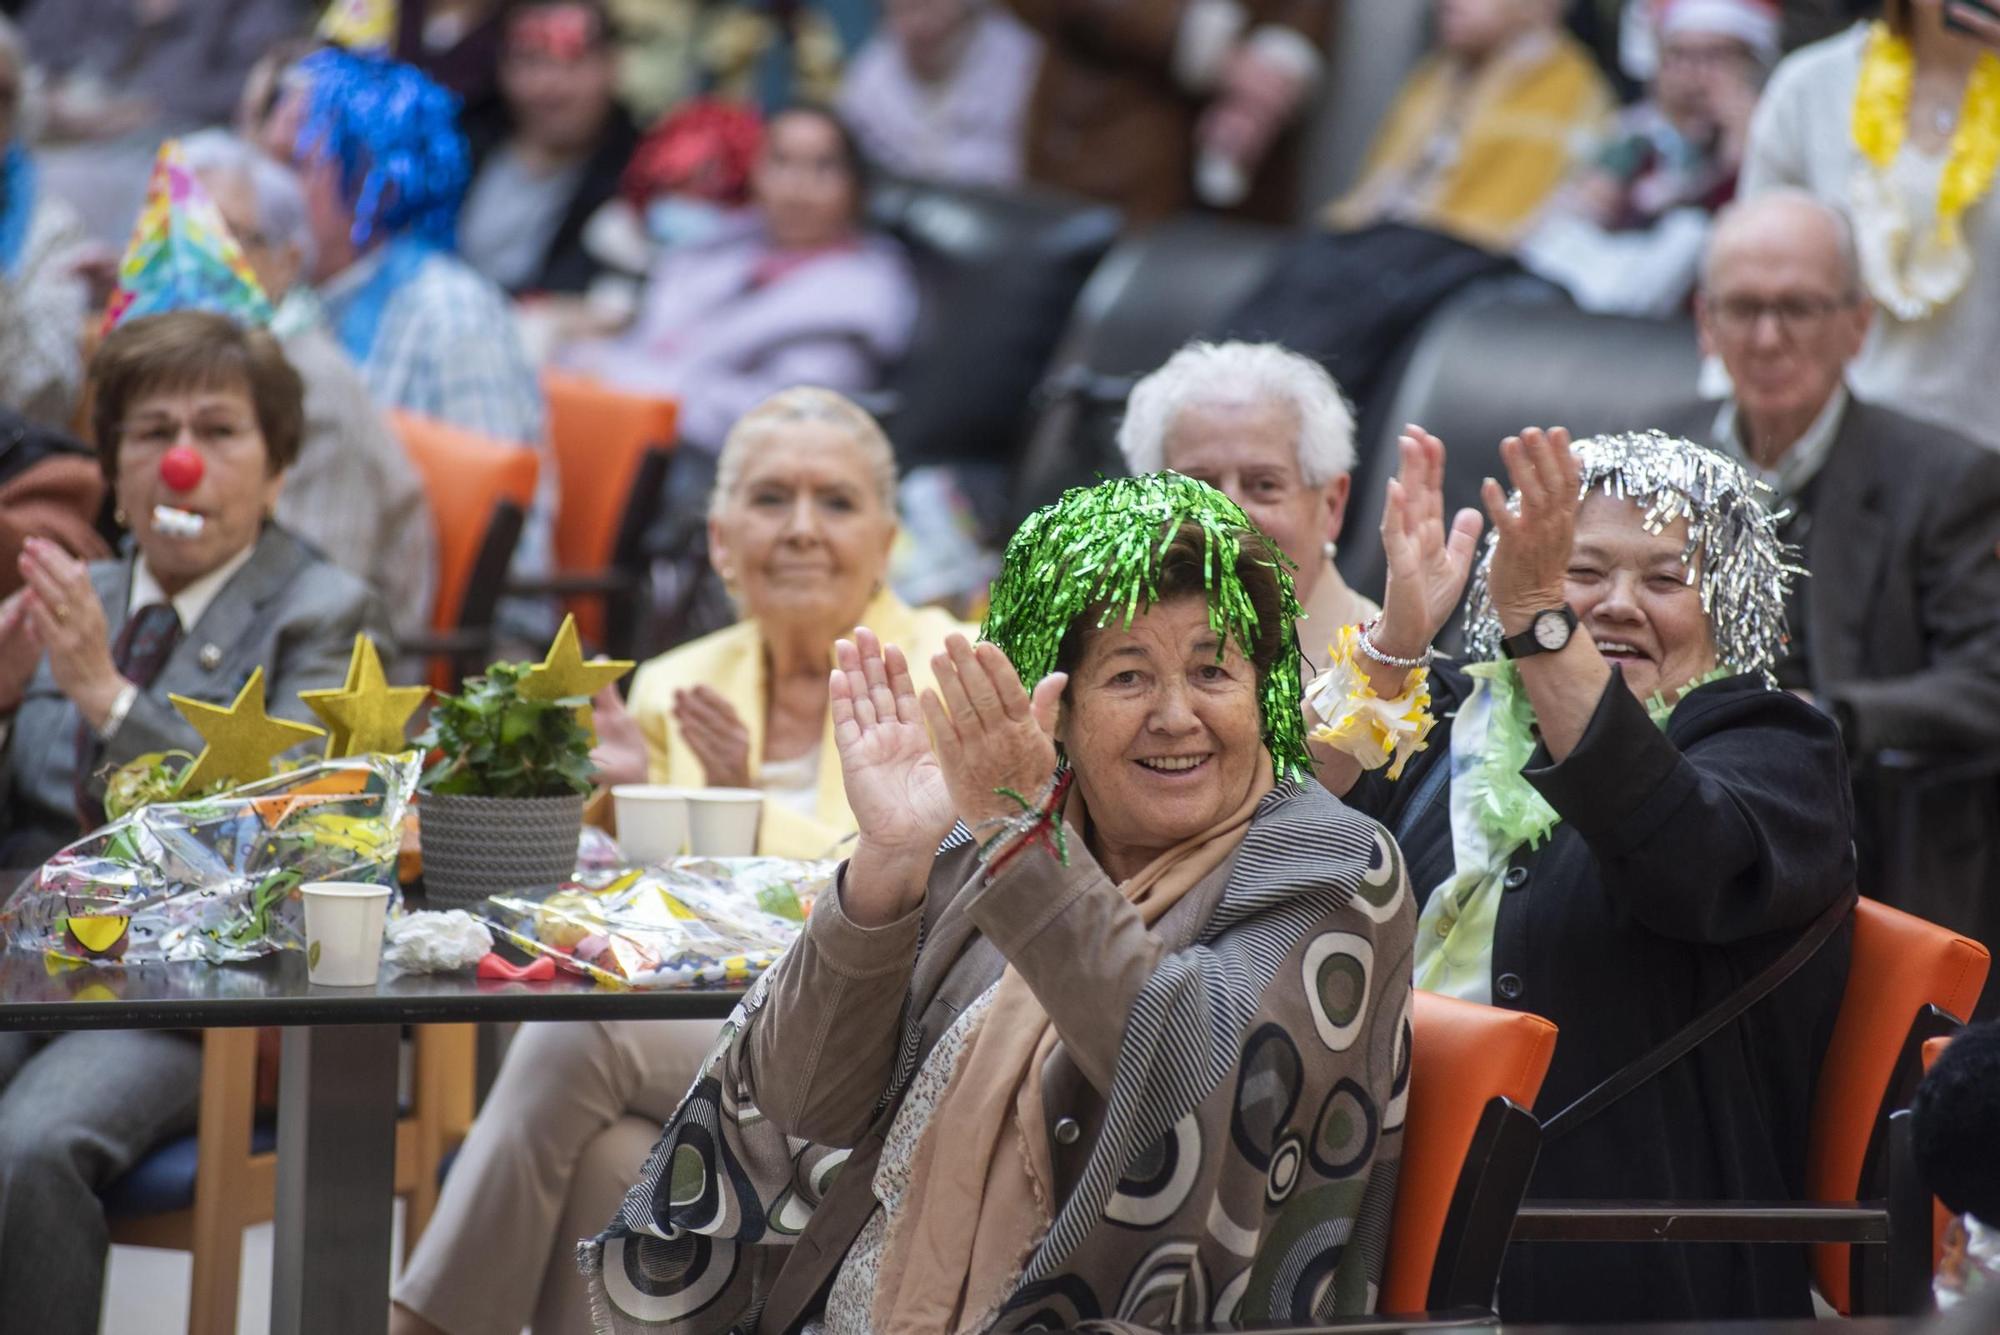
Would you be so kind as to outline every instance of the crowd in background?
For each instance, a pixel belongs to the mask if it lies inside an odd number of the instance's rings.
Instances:
[[[1772,727],[1824,774],[1852,769],[1854,879],[1924,887],[1902,905],[1989,943],[2000,937],[2000,574],[2000,21],[1944,0],[1435,0],[1416,56],[1373,125],[1334,127],[1369,148],[1336,189],[1318,165],[1340,76],[1382,20],[1371,0],[403,0],[393,7],[280,0],[14,0],[0,24],[0,588],[0,703],[9,707],[0,867],[66,843],[104,761],[175,740],[164,692],[191,672],[267,661],[273,692],[333,683],[355,628],[414,638],[432,624],[439,536],[397,423],[414,413],[542,459],[509,574],[522,583],[551,575],[558,495],[541,377],[563,371],[679,405],[665,520],[706,532],[707,579],[729,595],[715,621],[652,644],[629,697],[598,701],[603,775],[766,790],[765,853],[817,857],[857,832],[835,745],[827,646],[860,620],[908,650],[921,684],[998,565],[1002,526],[939,522],[938,510],[987,512],[980,473],[911,476],[886,388],[923,348],[923,260],[876,223],[870,204],[885,181],[1111,205],[1127,235],[1196,212],[1286,229],[1259,281],[1129,395],[1117,444],[1131,473],[1170,468],[1228,493],[1294,567],[1307,666],[1319,664],[1330,628],[1400,617],[1336,566],[1356,477],[1387,480],[1397,463],[1371,460],[1410,342],[1458,296],[1496,284],[1590,314],[1687,324],[1703,363],[1677,408],[1617,424],[1707,444],[1765,488],[1806,577],[1789,589]],[[398,1293],[400,1330],[563,1329],[568,1230],[572,1168],[613,1157],[577,1181],[630,1182],[639,1147],[613,1135],[629,1111],[665,1118],[709,1035],[607,1025],[561,1052],[590,1096],[557,1100],[519,1072],[558,1060],[524,1041],[467,1150],[490,1194],[452,1193]],[[184,313],[103,329],[162,146],[171,139],[255,278],[254,333]],[[213,550],[177,571],[127,420],[151,413],[243,453],[205,514]],[[1787,1313],[1797,1275],[1688,1265],[1653,1273],[1653,1312]],[[1456,852],[1444,805],[1412,813],[1347,773],[1333,788],[1448,861]],[[513,1284],[467,1285],[461,1250],[478,1220],[512,1220]],[[1492,951],[1467,996],[1511,1004],[1566,962]],[[1711,1194],[1795,1191],[1798,1167],[1733,1146]],[[188,1085],[187,1056],[166,1037],[118,1055],[154,1093]],[[1560,749],[1659,756],[1642,708]],[[1811,862],[1803,817],[1778,809],[1749,822],[1765,855]],[[1820,909],[1786,915],[1667,929],[1719,951]],[[65,1269],[93,1314],[101,1271],[17,1250],[9,1227],[0,1268]],[[899,597],[963,555],[982,547],[946,611]],[[554,604],[518,595],[499,610],[505,638],[546,640]],[[1599,650],[1631,680],[1668,651],[1596,630]],[[1563,811],[1578,827],[1625,818],[1610,781]],[[826,587],[805,597],[784,562],[807,527]],[[1535,1314],[1617,1315],[1616,1304],[1546,1299]],[[1824,1043],[1812,1016],[1790,1016],[1777,1044]],[[106,584],[104,558],[129,543],[133,574]],[[1405,439],[1405,480],[1435,442]],[[68,607],[99,598],[112,615],[71,620]],[[225,643],[211,609],[243,606]],[[127,1129],[134,1155],[168,1125]],[[274,597],[292,620],[248,622]]]

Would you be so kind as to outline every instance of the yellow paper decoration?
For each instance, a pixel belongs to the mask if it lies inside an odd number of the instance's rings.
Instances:
[[[635,665],[631,660],[583,659],[574,616],[566,615],[556,638],[543,662],[531,669],[520,685],[519,692],[524,699],[555,700],[574,697],[588,699],[604,687],[614,683]]]
[[[1988,52],[1979,57],[1970,75],[1940,181],[1936,220],[1941,231],[1954,232],[1962,214],[1988,192],[2000,167],[2000,58]],[[1915,63],[1910,44],[1879,20],[1871,27],[1852,109],[1851,132],[1856,146],[1878,172],[1887,172],[1901,151],[1906,133]]]
[[[377,753],[396,753],[409,749],[406,724],[428,695],[426,686],[392,687],[387,683],[377,647],[368,635],[356,634],[344,687],[300,691],[300,698],[328,728],[327,760]]]
[[[390,53],[394,43],[397,20],[397,6],[393,0],[333,0],[324,11],[317,34],[322,41],[357,52]]]
[[[270,717],[267,711],[262,666],[257,667],[230,706],[224,707],[173,694],[168,698],[207,743],[182,780],[179,791],[194,793],[218,782],[237,784],[269,777],[274,759],[297,744],[326,735],[320,727]]]

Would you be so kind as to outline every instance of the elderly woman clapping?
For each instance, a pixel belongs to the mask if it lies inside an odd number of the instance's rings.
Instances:
[[[864,629],[842,645],[832,688],[839,759],[860,842],[798,944],[747,998],[587,1267],[610,1329],[791,1329],[802,1319],[829,1333],[1054,1328],[1113,1312],[1145,1325],[1185,1316],[1302,1321],[1367,1306],[1387,1212],[1363,1208],[1392,1182],[1403,1116],[1412,920],[1398,853],[1382,831],[1298,776],[1296,603],[1277,556],[1228,499],[1192,479],[1161,473],[1077,490],[1031,518],[1011,542],[980,645],[955,637],[931,663],[938,689],[919,698],[906,654]]]
[[[26,587],[0,607],[0,717],[9,724],[0,771],[0,866],[20,867],[41,861],[99,820],[104,771],[150,752],[200,749],[201,739],[169,702],[169,692],[227,704],[254,668],[263,668],[270,712],[301,717],[300,689],[338,687],[357,632],[386,635],[386,617],[371,591],[268,520],[287,466],[297,456],[302,416],[300,381],[273,339],[210,313],[181,312],[131,320],[108,335],[93,361],[94,429],[101,462],[135,540],[129,558],[83,565],[49,542],[31,538],[20,561]],[[99,1319],[106,1235],[100,1192],[160,1141],[192,1131],[200,1077],[200,1044],[184,1032],[157,1030],[0,1035],[0,1284],[12,1316],[38,1331],[93,1331]]]
[[[302,423],[301,381],[275,341],[219,315],[186,311],[132,320],[109,335],[93,360],[93,429],[102,466],[135,549],[131,559],[83,564],[47,541],[29,540],[19,563],[26,587],[0,607],[0,716],[12,721],[0,790],[0,866],[36,864],[97,822],[105,772],[144,753],[200,748],[200,738],[168,701],[169,692],[226,703],[260,665],[272,713],[309,718],[296,692],[340,684],[356,632],[368,631],[391,653],[384,611],[372,593],[269,520],[288,467],[298,454]]]
[[[1548,1017],[1562,1033],[1537,1111],[1545,1120],[1709,1010],[1813,926],[1838,922],[1854,875],[1844,751],[1832,719],[1770,684],[1766,671],[1783,646],[1788,561],[1771,516],[1736,462],[1687,442],[1652,434],[1584,440],[1531,430],[1502,444],[1514,497],[1488,479],[1483,496],[1495,528],[1467,615],[1468,666],[1425,666],[1432,640],[1460,600],[1480,523],[1466,510],[1447,533],[1441,509],[1442,444],[1421,432],[1405,436],[1382,527],[1389,579],[1381,622],[1344,635],[1328,672],[1309,686],[1324,783],[1398,833],[1421,904],[1417,986]],[[1844,932],[1759,1005],[1676,1064],[1543,1147],[1530,1194],[1545,1198],[1795,1199],[1802,1193],[1809,1095],[1845,982]],[[1718,1319],[1811,1311],[1803,1249],[1645,1244],[1514,1249],[1500,1287],[1501,1314],[1520,1320]]]
[[[1273,343],[1190,343],[1134,388],[1118,439],[1123,458],[1135,474],[1170,469],[1209,483],[1232,498],[1293,563],[1298,597],[1306,618],[1299,637],[1309,657],[1317,660],[1340,626],[1366,621],[1379,609],[1348,587],[1333,563],[1343,526],[1355,458],[1353,413],[1335,381],[1317,362]]]

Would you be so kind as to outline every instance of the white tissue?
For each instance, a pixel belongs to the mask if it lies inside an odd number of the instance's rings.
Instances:
[[[205,527],[205,516],[160,504],[155,506],[152,513],[155,528],[169,536],[192,537],[200,536]]]
[[[463,910],[410,912],[387,925],[384,959],[395,968],[412,973],[445,973],[471,970],[493,947],[493,938],[487,926]]]

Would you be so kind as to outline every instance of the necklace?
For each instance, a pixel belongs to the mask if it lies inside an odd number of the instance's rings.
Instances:
[[[1891,172],[1904,147],[1912,111],[1915,58],[1909,43],[1879,21],[1869,29],[1853,102],[1850,131],[1863,161],[1850,188],[1850,210],[1856,221],[1864,277],[1872,294],[1900,320],[1918,320],[1953,299],[1969,279],[1972,261],[1961,228],[1962,215],[1989,192],[2000,163],[2000,57],[1983,53],[1969,75],[1959,107],[1939,106],[1930,113],[1939,134],[1950,136],[1935,198],[1935,226],[1926,234],[1915,233],[1903,190],[1891,179]]]
[[[2000,165],[2000,57],[1984,53],[1969,76],[1960,108],[1941,107],[1934,113],[1940,133],[1955,127],[1939,189],[1938,210],[1940,223],[1953,222],[1987,192]],[[1879,21],[1871,27],[1853,108],[1852,131],[1857,148],[1878,171],[1887,171],[1901,151],[1907,130],[1915,61],[1909,44]]]

